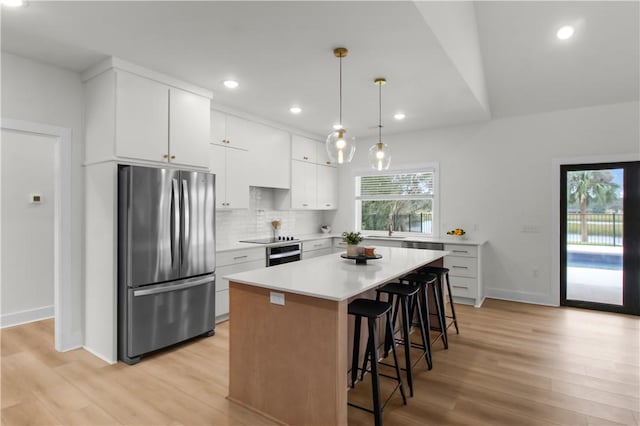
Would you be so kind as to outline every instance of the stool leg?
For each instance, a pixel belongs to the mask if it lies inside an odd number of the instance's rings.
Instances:
[[[445,274],[447,287],[449,300],[452,316],[452,317],[456,331],[456,334],[459,334],[459,330],[455,310],[451,289],[448,272]]]
[[[422,341],[423,346],[425,351],[425,357],[429,371],[432,369],[432,361],[431,352],[430,339],[428,334],[425,329],[425,325],[423,319],[423,314],[419,303],[413,302],[416,304],[418,312],[419,324]]]
[[[445,349],[448,349],[448,344],[446,334],[446,325],[443,316],[441,301],[441,297],[439,289],[440,283],[439,278],[432,286],[434,300],[436,307],[437,316],[439,325],[440,326],[441,336]]]
[[[355,320],[354,335],[352,357],[351,380],[351,385],[352,389],[355,385],[355,382],[357,378],[358,366],[358,362],[360,345],[361,323],[361,317],[356,315]]]
[[[407,404],[405,392],[400,371],[400,369],[395,348],[395,345],[392,345],[392,350],[394,361],[395,368],[397,377],[398,377],[399,387],[403,401],[404,406],[405,405]],[[387,328],[389,329],[391,327],[390,320],[390,316],[388,312],[387,315]]]
[[[368,339],[368,351],[371,358],[371,379],[373,399],[373,407],[375,423],[375,426],[382,426],[382,415],[379,390],[376,350],[376,330],[375,319],[371,318],[368,321],[369,338]],[[394,353],[395,355],[395,348]]]
[[[413,397],[414,394],[413,389],[412,364],[411,363],[410,354],[411,342],[410,344],[409,321],[409,314],[408,297],[399,297],[402,301],[402,322],[403,320],[402,331],[404,344],[405,358],[405,364],[408,384],[410,392],[410,396]]]

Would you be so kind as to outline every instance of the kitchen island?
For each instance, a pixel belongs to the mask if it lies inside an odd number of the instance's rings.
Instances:
[[[383,258],[369,261],[366,265],[357,265],[354,260],[343,259],[337,253],[263,269],[226,276],[230,283],[230,333],[229,399],[283,423],[294,425],[347,425],[348,322],[347,307],[349,299],[367,292],[425,265],[435,262],[447,255],[446,251],[380,247],[376,250]]]

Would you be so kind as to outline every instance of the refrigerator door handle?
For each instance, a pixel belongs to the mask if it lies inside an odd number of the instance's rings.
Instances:
[[[172,219],[171,220],[171,261],[172,267],[175,267],[175,262],[177,257],[176,252],[179,247],[180,213],[179,198],[179,192],[178,183],[177,179],[172,179],[171,210]]]
[[[182,237],[183,239],[181,247],[184,248],[189,247],[190,241],[190,208],[189,189],[187,180],[183,179],[182,182],[183,209],[184,225]]]
[[[151,295],[169,292],[178,290],[182,290],[214,282],[215,277],[211,275],[203,277],[178,284],[166,284],[158,286],[153,286],[153,288],[145,288],[134,290],[133,293],[134,296],[142,296]]]

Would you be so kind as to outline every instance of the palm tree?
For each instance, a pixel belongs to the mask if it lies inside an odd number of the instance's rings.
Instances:
[[[609,171],[593,171],[589,170],[581,171],[569,172],[567,189],[569,202],[578,204],[580,212],[580,220],[581,242],[588,243],[587,213],[589,201],[597,201],[605,203],[613,201],[617,198],[616,191],[619,187],[618,183],[613,182],[614,177]]]

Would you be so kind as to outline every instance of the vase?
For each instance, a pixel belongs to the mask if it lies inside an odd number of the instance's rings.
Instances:
[[[347,255],[350,256],[354,256],[354,257],[359,255],[359,245],[349,244],[347,246]]]

